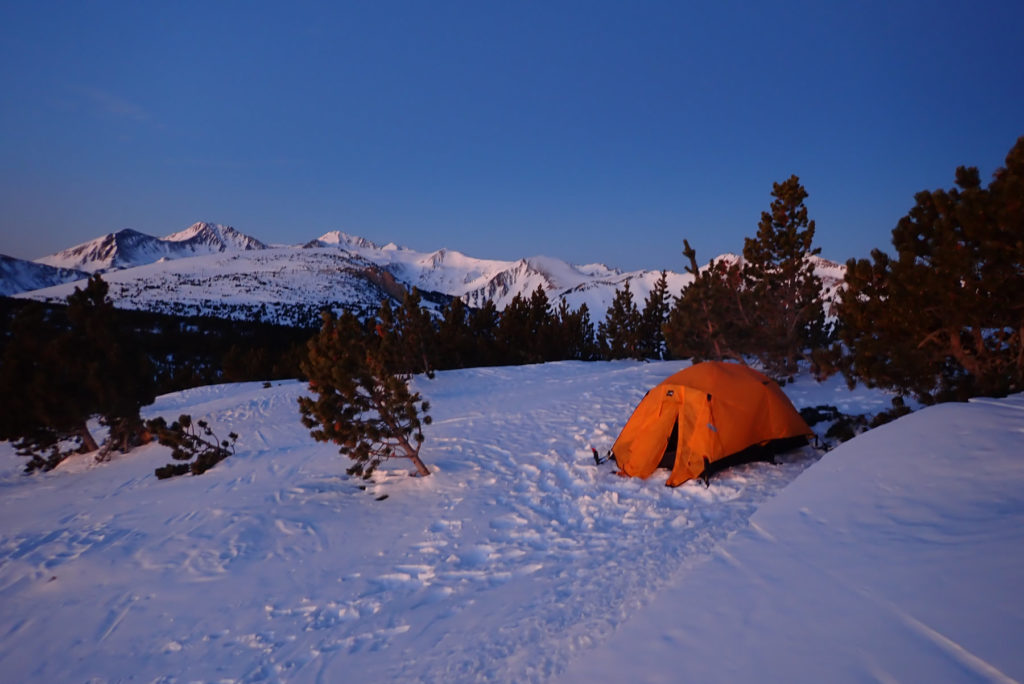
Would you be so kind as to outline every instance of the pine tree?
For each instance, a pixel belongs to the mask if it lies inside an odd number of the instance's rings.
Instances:
[[[499,336],[499,323],[500,315],[492,300],[488,300],[480,307],[469,311],[468,322],[472,353],[468,365],[473,367],[497,365],[501,363]]]
[[[644,306],[640,315],[640,327],[639,334],[640,354],[643,358],[662,359],[666,357],[667,350],[663,330],[664,325],[667,320],[671,302],[668,292],[667,272],[662,270],[659,278],[645,300]]]
[[[559,352],[558,360],[592,360],[596,355],[596,350],[594,326],[591,321],[588,306],[584,302],[577,310],[572,310],[565,299],[562,299],[555,314],[555,326]]]
[[[540,363],[557,359],[560,354],[555,337],[555,318],[546,292],[542,286],[538,285],[531,295],[528,308],[528,328],[527,337],[522,341],[528,351],[528,363]]]
[[[442,369],[453,368],[466,368],[474,356],[473,341],[469,323],[469,313],[463,301],[456,297],[451,300],[442,310],[437,335],[438,368]]]
[[[643,359],[640,341],[641,315],[634,302],[628,280],[621,288],[617,289],[604,321],[598,325],[598,339],[603,355],[608,359],[634,358],[639,360]]]
[[[366,322],[367,325],[372,324],[374,329],[375,341],[382,356],[393,360],[395,366],[391,372],[406,371],[413,364],[407,358],[407,351],[402,337],[399,320],[390,299],[384,297],[381,301],[376,314],[375,320]]]
[[[0,392],[9,406],[0,422],[0,438],[15,440],[19,453],[29,457],[28,470],[53,468],[74,450],[66,444],[71,440],[77,441],[83,453],[101,450],[87,427],[88,419],[97,414],[111,430],[100,454],[104,455],[114,448],[126,450],[137,443],[143,425],[138,411],[142,405],[152,401],[155,393],[154,371],[131,333],[120,326],[113,306],[107,297],[108,286],[99,275],[94,275],[84,289],[78,288],[69,296],[65,322],[56,321],[40,305],[30,305],[21,312],[12,327],[12,335],[4,351],[0,373]]]
[[[748,313],[741,267],[738,263],[713,259],[704,270],[698,268],[695,249],[684,239],[684,255],[689,263],[686,269],[695,279],[676,298],[663,329],[668,348],[672,355],[679,358],[692,358],[697,361],[730,359],[745,363],[743,355],[751,348],[753,334],[751,321]]]
[[[19,455],[30,457],[25,471],[38,469],[49,470],[73,452],[64,441],[74,439],[90,452],[98,447],[84,424],[90,414],[88,406],[80,401],[77,389],[82,385],[68,374],[60,373],[65,364],[57,343],[63,333],[62,329],[51,320],[43,306],[34,301],[19,311],[11,325],[11,335],[0,359],[0,439],[12,441]],[[71,394],[60,394],[66,388]]]
[[[745,286],[748,292],[749,311],[758,335],[758,344],[753,350],[770,373],[777,376],[788,375],[796,371],[799,359],[810,359],[813,350],[824,346],[828,339],[821,293],[821,281],[815,274],[810,257],[819,253],[821,249],[812,247],[816,224],[810,219],[804,201],[808,195],[795,174],[782,183],[773,183],[771,210],[762,213],[756,238],[745,238],[743,274]]]
[[[987,188],[982,186],[977,168],[959,167],[956,172],[956,189],[918,192],[915,205],[891,232],[895,258],[879,250],[872,251],[872,260],[849,260],[838,307],[840,345],[833,347],[831,356],[851,384],[857,381],[914,395],[923,401],[961,399],[980,394],[999,395],[1024,390],[1024,136],[1018,140]]]
[[[517,293],[509,304],[501,311],[497,329],[497,348],[500,362],[514,365],[530,363],[531,354],[528,347],[531,325],[531,317],[530,304],[521,294]]]
[[[397,335],[400,340],[400,347],[396,358],[397,362],[396,371],[412,373],[422,373],[432,378],[437,355],[437,347],[436,332],[431,314],[424,308],[419,290],[415,287],[405,292],[402,305],[395,317]]]
[[[136,335],[121,322],[121,318],[108,297],[108,286],[99,275],[93,275],[84,290],[77,289],[68,299],[67,313],[70,325],[70,341],[84,360],[85,389],[94,403],[92,409],[109,429],[108,436],[100,450],[99,458],[106,458],[114,449],[125,453],[141,442],[144,429],[139,408],[154,401],[156,391],[155,370],[140,345]]]
[[[424,439],[422,426],[430,423],[429,404],[409,389],[410,374],[393,372],[396,361],[378,333],[367,332],[353,314],[346,312],[339,319],[325,311],[322,328],[308,343],[309,355],[301,367],[316,398],[300,397],[299,404],[302,421],[316,441],[331,441],[339,446],[339,452],[355,462],[346,470],[349,474],[368,478],[381,463],[393,457],[408,458],[422,477],[431,474],[418,455]]]

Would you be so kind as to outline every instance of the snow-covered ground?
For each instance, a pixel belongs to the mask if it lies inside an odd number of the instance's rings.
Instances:
[[[168,461],[168,449],[154,444],[100,466],[78,457],[51,473],[24,478],[9,444],[0,447],[0,671],[8,682],[475,681],[1009,681],[1022,678],[1024,504],[1024,398],[933,407],[864,435],[823,457],[808,446],[777,465],[753,464],[724,472],[710,483],[666,489],[662,473],[647,481],[619,479],[610,465],[594,466],[589,445],[606,450],[646,389],[685,363],[568,363],[445,372],[416,386],[434,406],[422,455],[435,475],[413,479],[399,461],[361,489],[332,445],[314,443],[300,423],[295,401],[306,389],[298,382],[208,386],[159,398],[146,415],[207,417],[220,435],[240,433],[237,453],[203,476],[157,481],[152,470]],[[803,379],[784,388],[798,406],[830,403],[848,412],[875,413],[889,405],[882,393]]]
[[[1004,399],[934,406],[867,433],[833,450],[754,514],[749,523],[691,572],[680,573],[657,599],[622,625],[612,647],[578,659],[560,682],[628,681],[637,683],[678,681],[715,682],[1017,682],[1024,679],[1024,394]]]

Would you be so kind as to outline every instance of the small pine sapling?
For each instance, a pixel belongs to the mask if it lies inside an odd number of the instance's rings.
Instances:
[[[351,475],[369,478],[381,463],[393,457],[409,458],[420,477],[431,474],[418,455],[424,439],[422,426],[430,423],[429,404],[409,389],[410,374],[396,372],[391,346],[383,343],[379,334],[368,333],[354,316],[346,311],[339,319],[325,312],[322,330],[309,341],[309,355],[302,368],[316,397],[299,397],[299,405],[303,424],[310,429],[314,440],[337,443],[340,453],[355,462],[346,471]]]

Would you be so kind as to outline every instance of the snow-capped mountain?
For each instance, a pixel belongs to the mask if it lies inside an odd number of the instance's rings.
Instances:
[[[420,252],[390,243],[380,246],[363,238],[338,231],[332,231],[308,243],[306,247],[335,247],[359,256],[392,273],[396,279],[425,291],[434,291],[461,298],[470,306],[480,306],[491,300],[498,309],[504,309],[517,294],[528,297],[538,286],[542,287],[555,305],[564,298],[573,309],[585,303],[593,314],[602,314],[610,304],[615,290],[628,281],[635,299],[642,302],[661,275],[656,271],[637,271],[625,273],[601,264],[576,266],[555,258],[539,256],[511,261],[478,259],[450,249],[442,249],[432,252]],[[676,294],[693,278],[687,274],[667,272],[669,292]]]
[[[601,264],[573,265],[557,258],[538,256],[511,261],[477,259],[453,250],[443,249],[427,253],[419,252],[390,243],[380,246],[363,238],[334,230],[306,245],[323,247],[334,246],[357,255],[390,271],[397,279],[426,291],[435,291],[462,298],[469,306],[480,306],[491,300],[500,311],[518,294],[527,297],[540,285],[556,307],[563,298],[574,309],[585,303],[593,315],[602,316],[612,301],[615,291],[627,283],[639,307],[660,278],[660,271],[650,270],[624,272]],[[827,300],[832,299],[843,279],[846,267],[818,256],[812,256],[816,273],[822,280],[823,292]],[[694,279],[690,274],[666,271],[669,294],[675,296]],[[715,259],[739,262],[743,257],[733,254],[724,254]]]
[[[62,268],[76,269],[90,273],[129,268],[152,263],[162,259],[178,259],[208,254],[266,249],[266,245],[254,238],[245,235],[230,227],[199,222],[186,229],[163,238],[158,238],[130,229],[121,230],[36,260],[37,263]]]
[[[508,261],[475,258],[447,248],[424,253],[391,243],[382,246],[358,236],[334,230],[300,246],[269,246],[226,226],[199,223],[162,239],[122,230],[39,261],[79,265],[83,271],[105,270],[104,278],[110,285],[110,296],[118,306],[181,314],[197,314],[236,318],[257,318],[289,324],[314,325],[323,307],[372,312],[384,296],[399,300],[406,288],[417,287],[436,303],[447,297],[459,297],[472,307],[491,301],[501,310],[518,295],[528,297],[541,286],[555,308],[564,300],[573,310],[586,304],[594,321],[603,318],[617,290],[628,284],[639,307],[657,283],[661,272],[652,270],[625,272],[600,264],[577,266],[555,258],[540,256]],[[833,295],[842,280],[843,266],[815,257],[826,295]],[[18,296],[61,302],[75,287],[69,283],[26,292]],[[669,293],[676,296],[693,279],[689,273],[666,272]],[[723,255],[720,259],[740,259],[735,255]]]
[[[77,270],[55,267],[4,255],[0,255],[0,296],[10,296],[14,294],[81,280],[88,277],[88,274]]]
[[[104,271],[109,269],[130,267],[157,260],[165,254],[159,239],[131,229],[124,229],[61,251],[55,254],[37,259],[36,263],[62,268],[71,268],[88,272]]]

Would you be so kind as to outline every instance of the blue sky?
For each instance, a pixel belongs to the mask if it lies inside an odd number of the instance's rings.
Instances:
[[[163,236],[201,220],[226,223],[267,242],[300,243],[334,228],[423,250],[446,247],[481,257],[510,259],[542,253],[578,263],[601,262],[624,268],[683,268],[682,241],[688,237],[702,259],[740,249],[769,203],[772,183],[797,173],[809,193],[807,204],[824,255],[841,261],[889,245],[890,231],[920,190],[951,186],[957,165],[976,165],[988,179],[1024,129],[1024,2],[873,2],[600,2],[335,2],[331,3],[187,2],[1,2],[0,19],[0,253],[32,259],[124,227]]]

